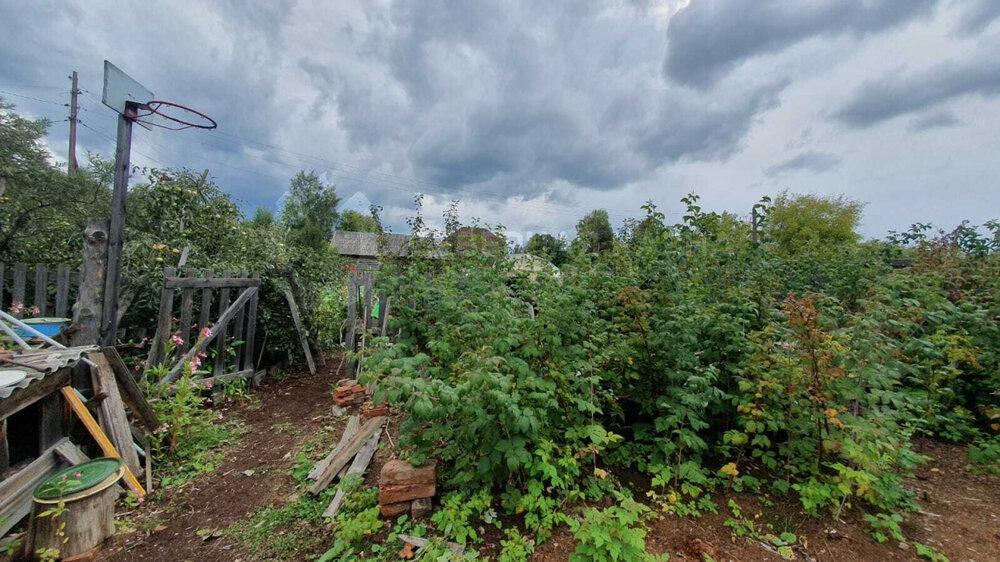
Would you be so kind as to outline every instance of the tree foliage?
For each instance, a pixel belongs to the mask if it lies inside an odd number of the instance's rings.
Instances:
[[[861,237],[856,231],[860,223],[865,204],[842,196],[828,197],[805,194],[792,195],[786,191],[778,195],[766,215],[765,230],[779,249],[790,254],[821,247],[837,247],[857,242]]]
[[[568,243],[564,238],[558,237],[545,233],[539,233],[532,236],[528,241],[524,249],[524,252],[546,259],[558,267],[567,262],[569,258]]]
[[[47,120],[31,121],[17,115],[13,106],[0,101],[0,262],[26,261],[33,262],[79,262],[83,230],[89,217],[107,215],[110,205],[107,168],[99,161],[92,161],[90,167],[70,175],[51,163],[42,141],[48,127]]]
[[[587,253],[599,253],[611,250],[615,240],[614,232],[610,224],[608,213],[604,210],[595,210],[580,220],[576,225],[577,235],[572,244],[574,251],[581,251]]]
[[[322,251],[327,248],[338,216],[336,210],[339,200],[334,186],[323,183],[315,172],[300,172],[293,177],[281,215],[281,221],[288,230],[290,244],[315,251]]]
[[[365,215],[353,210],[347,210],[340,213],[338,230],[350,232],[363,232],[374,233],[379,231],[379,226],[377,221],[373,215]]]

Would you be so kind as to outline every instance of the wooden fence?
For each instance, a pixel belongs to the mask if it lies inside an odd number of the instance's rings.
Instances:
[[[344,333],[341,344],[349,351],[354,352],[364,349],[369,335],[380,335],[385,333],[387,329],[388,314],[391,301],[386,295],[380,295],[376,301],[374,291],[376,276],[375,270],[364,270],[352,273],[348,276],[347,285],[347,310]],[[348,376],[354,378],[357,373],[357,361],[351,360],[348,364]],[[378,305],[378,314],[374,314],[374,306]]]
[[[215,356],[211,366],[203,365],[202,369],[211,371],[213,380],[224,381],[251,375],[255,367],[254,357],[259,286],[261,282],[258,274],[223,272],[218,276],[211,270],[198,270],[188,269],[178,273],[175,268],[166,268],[157,322],[157,328],[147,361],[148,366],[164,365],[168,343],[175,334],[182,340],[177,355],[183,357],[183,362],[173,358],[176,363],[162,380],[168,382],[177,379],[184,362],[213,347]],[[198,338],[204,328],[209,328],[208,338]],[[174,310],[180,311],[175,321]],[[229,332],[231,322],[234,330]]]
[[[36,306],[40,311],[33,316],[43,317],[47,316],[64,317],[72,316],[72,305],[76,300],[79,288],[80,273],[66,264],[52,265],[19,263],[10,264],[0,263],[0,308],[7,310],[17,302],[28,307]]]

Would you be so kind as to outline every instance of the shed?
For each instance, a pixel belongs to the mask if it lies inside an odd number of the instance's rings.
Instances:
[[[357,266],[377,267],[379,256],[409,257],[411,236],[402,234],[336,231],[331,239],[331,245],[336,248],[342,257],[353,260]]]

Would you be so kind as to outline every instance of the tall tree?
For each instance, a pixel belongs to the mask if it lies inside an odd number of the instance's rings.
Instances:
[[[539,257],[545,258],[558,267],[564,264],[569,259],[568,245],[565,239],[554,236],[550,234],[534,234],[527,243],[524,249],[525,252]]]
[[[855,231],[859,225],[865,203],[842,196],[820,196],[804,194],[790,194],[786,191],[779,194],[766,214],[764,229],[774,243],[783,251],[792,254],[808,249],[827,248],[857,242],[862,237]]]
[[[365,232],[374,233],[379,231],[377,220],[371,215],[365,215],[353,210],[346,210],[340,214],[340,220],[337,228],[341,231],[354,232]]]
[[[318,251],[322,251],[329,246],[329,241],[338,217],[336,210],[339,200],[334,186],[323,183],[315,172],[299,172],[292,180],[281,216],[282,222],[288,230],[289,242],[300,247]]]
[[[577,237],[573,243],[573,249],[591,253],[597,253],[609,250],[613,247],[615,238],[607,212],[603,210],[595,210],[580,220],[577,224]]]

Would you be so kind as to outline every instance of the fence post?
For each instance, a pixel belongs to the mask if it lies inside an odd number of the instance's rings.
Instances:
[[[167,288],[164,281],[157,319],[157,327],[151,347],[149,356],[147,362],[147,367],[153,367],[162,364],[165,358],[166,352],[166,343],[170,336],[170,331],[172,315],[174,295],[174,288]],[[169,267],[164,269],[164,278],[173,276],[175,273],[175,268]]]

